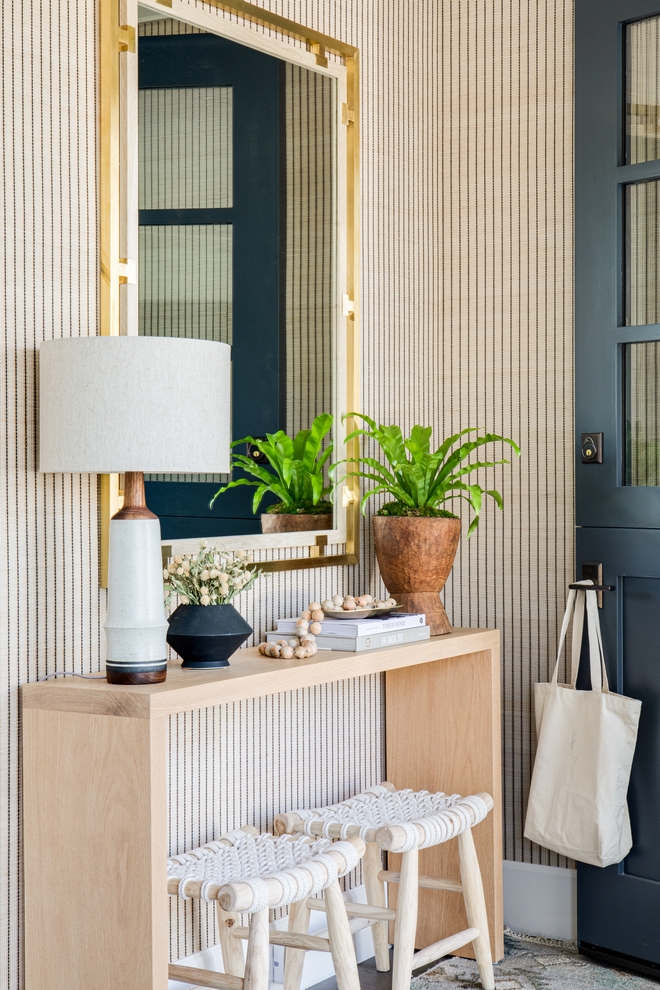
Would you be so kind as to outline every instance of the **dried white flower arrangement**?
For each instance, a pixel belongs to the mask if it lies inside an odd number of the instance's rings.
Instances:
[[[243,551],[237,551],[233,554],[222,550],[221,546],[209,547],[208,541],[204,541],[196,555],[176,555],[163,571],[165,595],[165,603],[168,607],[174,597],[178,595],[180,604],[190,604],[202,606],[228,604],[238,593],[249,590],[261,574],[261,570],[252,567],[247,554]]]

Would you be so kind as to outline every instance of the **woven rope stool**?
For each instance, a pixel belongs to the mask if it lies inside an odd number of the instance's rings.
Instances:
[[[299,982],[306,949],[331,952],[339,990],[360,990],[356,959],[347,916],[338,880],[355,867],[365,851],[364,841],[355,835],[338,843],[326,838],[311,841],[308,837],[273,836],[246,826],[202,847],[167,860],[168,892],[185,900],[195,898],[216,903],[224,968],[224,973],[173,964],[169,965],[169,978],[219,990],[269,990],[269,944],[279,944],[298,950],[292,960]],[[291,905],[291,912],[321,890],[325,892],[323,900],[327,913],[328,938],[303,934],[291,937],[288,933],[271,931],[268,924],[269,909]],[[237,928],[238,913],[251,914],[249,928]],[[245,962],[239,939],[248,941]]]
[[[480,870],[471,829],[484,819],[494,804],[488,793],[465,797],[395,789],[390,783],[384,783],[335,806],[291,812],[277,817],[275,823],[278,833],[297,833],[345,840],[359,836],[367,843],[363,866],[369,909],[361,904],[362,916],[371,918],[377,969],[382,972],[390,970],[387,921],[395,921],[392,990],[408,990],[412,972],[472,942],[484,990],[495,990],[486,908]],[[419,887],[463,893],[469,928],[415,952]],[[418,872],[418,851],[444,842],[458,837],[461,883],[420,876]],[[381,850],[403,854],[400,874],[382,870]],[[399,884],[396,910],[386,908],[385,882]],[[283,990],[298,990],[291,974]]]

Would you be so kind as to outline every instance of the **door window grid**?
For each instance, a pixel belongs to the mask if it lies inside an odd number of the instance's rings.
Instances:
[[[628,343],[624,349],[625,452],[624,482],[628,486],[647,487],[660,485],[660,341]],[[651,180],[625,185],[625,323],[628,327],[660,324],[660,179]],[[660,159],[660,17],[654,16],[627,25],[625,29],[626,87],[626,164],[637,164]]]

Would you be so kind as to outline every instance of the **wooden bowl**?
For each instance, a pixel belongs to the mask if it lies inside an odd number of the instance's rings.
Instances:
[[[401,604],[389,607],[373,608],[357,608],[353,610],[343,610],[345,609],[330,610],[324,609],[324,615],[329,619],[343,619],[347,620],[361,618],[380,617],[396,611],[402,608]]]

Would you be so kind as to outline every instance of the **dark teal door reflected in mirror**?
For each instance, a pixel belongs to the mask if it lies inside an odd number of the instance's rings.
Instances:
[[[226,341],[232,348],[232,439],[306,427],[318,413],[333,409],[332,373],[334,352],[334,81],[220,37],[191,30],[174,21],[182,33],[139,37],[139,333]],[[261,533],[260,518],[252,513],[252,489],[236,488],[219,497],[211,510],[208,503],[228,475],[153,475],[146,478],[148,504],[160,518],[163,540]],[[199,421],[199,429],[214,429],[205,418],[203,395],[190,396],[190,414]]]

